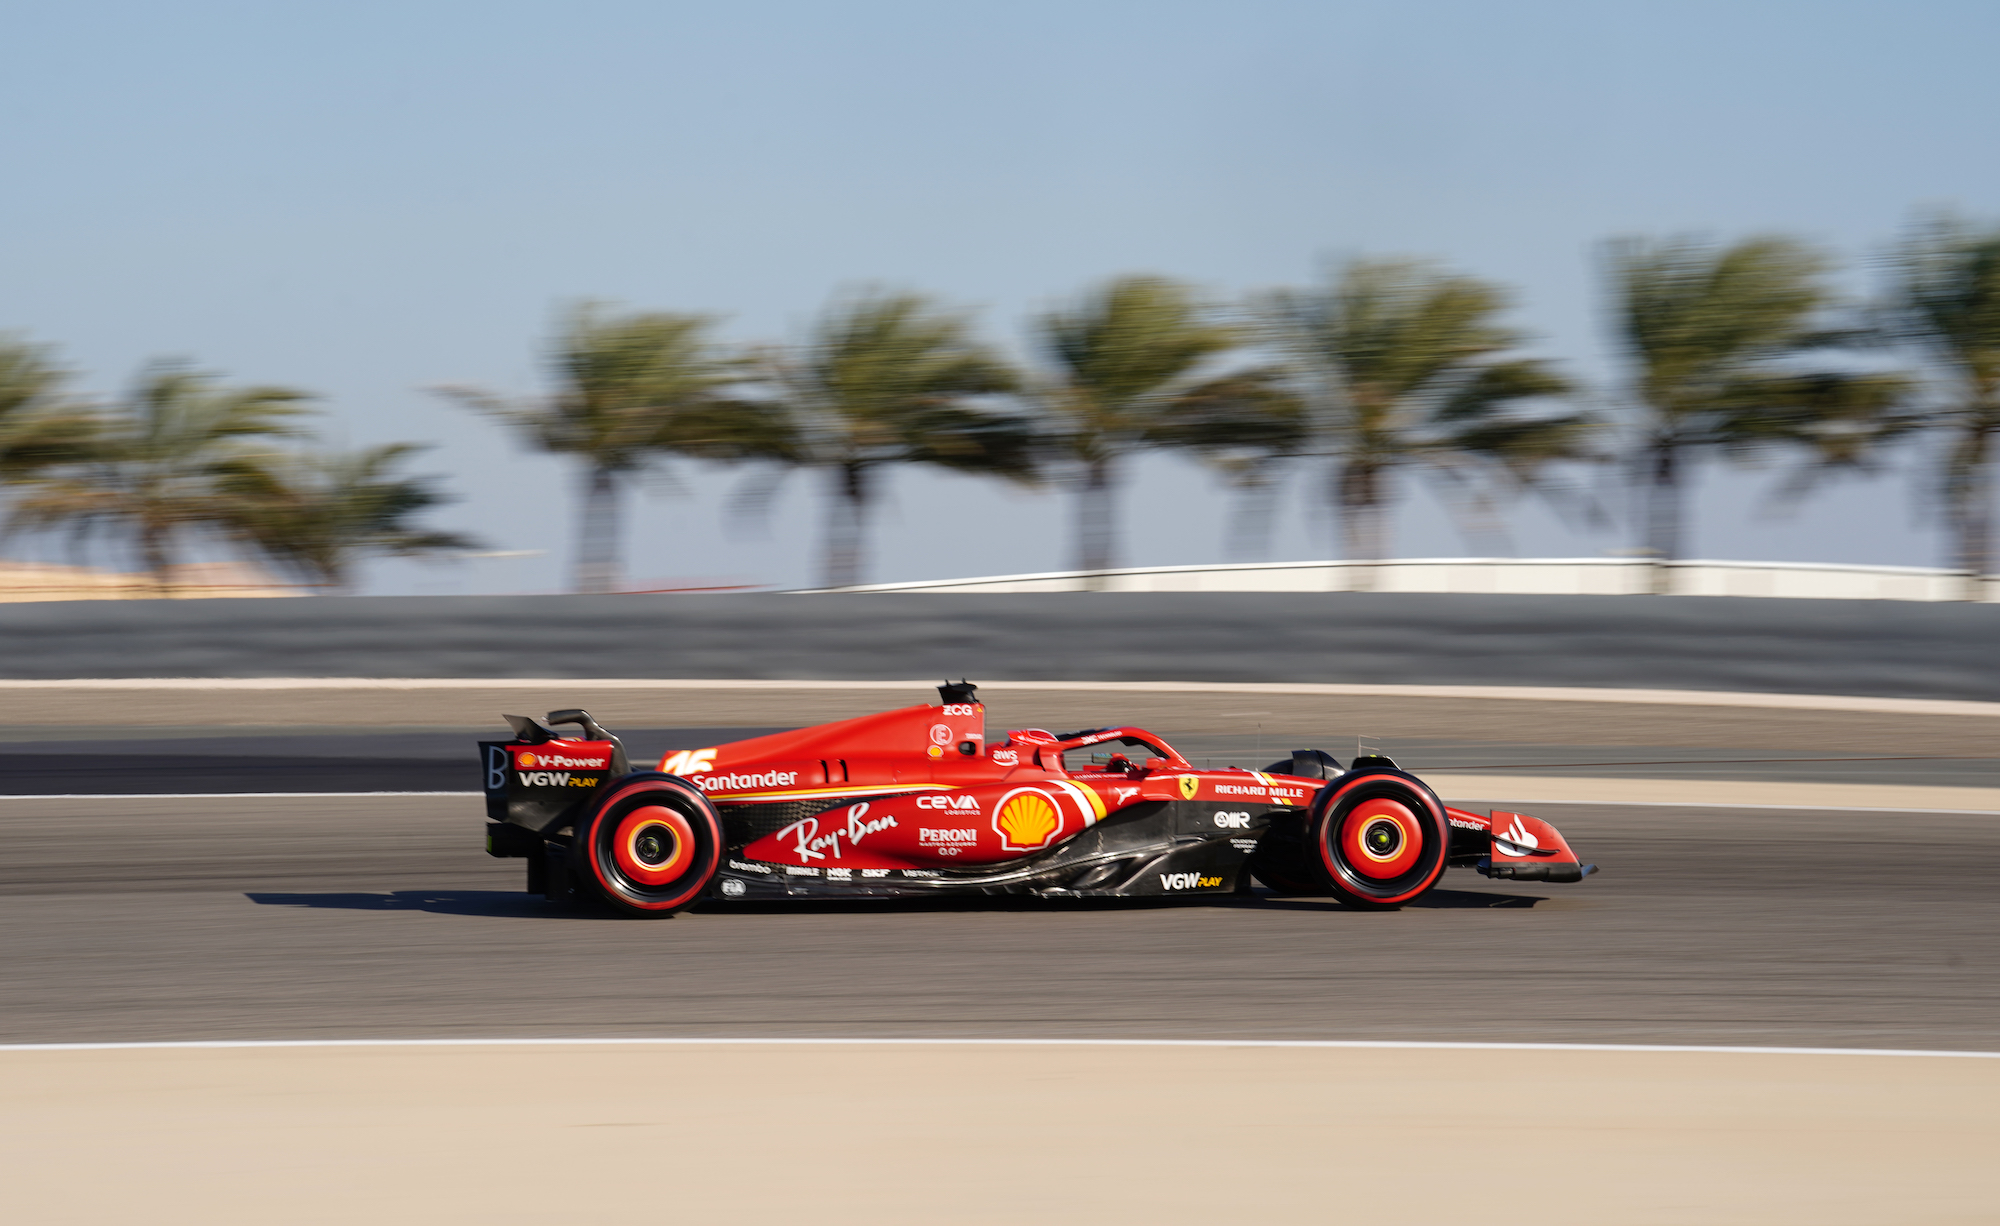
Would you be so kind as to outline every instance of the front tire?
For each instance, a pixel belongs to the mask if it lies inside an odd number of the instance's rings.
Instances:
[[[1420,896],[1435,885],[1445,869],[1451,831],[1442,804],[1426,784],[1400,771],[1368,770],[1326,788],[1317,799],[1308,822],[1307,846],[1318,872],[1337,899],[1351,907],[1374,910],[1393,909]]]
[[[685,779],[663,774],[629,776],[612,784],[606,796],[578,826],[574,846],[577,877],[614,910],[632,916],[663,918],[678,912],[703,897],[720,867],[724,839],[718,813],[704,795]]]

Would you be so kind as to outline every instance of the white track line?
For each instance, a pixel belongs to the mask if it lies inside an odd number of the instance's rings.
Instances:
[[[208,1040],[141,1042],[0,1044],[0,1053],[79,1051],[545,1046],[691,1046],[704,1045],[777,1046],[786,1045],[831,1046],[1150,1047],[1189,1048],[1524,1051],[1724,1054],[1745,1055],[1852,1056],[2000,1059],[2000,1051],[1590,1043],[1439,1041],[1230,1039],[1161,1039],[882,1037],[641,1037],[619,1038],[547,1037],[537,1038],[345,1039],[313,1040]]]
[[[2000,717],[2000,702],[1853,696],[1625,688],[1311,683],[1098,682],[1080,681],[998,681],[983,683],[981,688],[995,692],[1084,691],[1111,693],[1203,693],[1279,696],[1377,697],[1617,703],[1680,706],[1712,706],[1932,715]],[[0,692],[127,691],[448,690],[473,691],[539,690],[844,691],[935,689],[935,680],[882,681],[728,679],[254,678],[0,679]]]

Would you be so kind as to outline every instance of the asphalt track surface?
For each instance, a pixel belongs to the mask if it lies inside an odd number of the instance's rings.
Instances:
[[[520,892],[520,863],[483,857],[472,797],[20,799],[0,802],[7,857],[0,864],[0,1042],[258,1038],[640,1036],[1116,1037],[1494,1040],[2000,1050],[2000,908],[1993,905],[1992,865],[2000,858],[2000,824],[1988,816],[1566,806],[1546,813],[1603,872],[1572,887],[1489,882],[1460,869],[1420,905],[1385,914],[1349,912],[1321,899],[1268,896],[1203,904],[1052,904],[1027,899],[708,907],[665,922],[632,921],[561,911]]]
[[[1626,687],[1986,700],[2000,699],[2000,605],[1692,597],[1186,593],[1009,595],[742,595],[350,598],[26,603],[0,606],[0,678],[295,677],[848,679],[961,675],[977,680],[1222,681]]]

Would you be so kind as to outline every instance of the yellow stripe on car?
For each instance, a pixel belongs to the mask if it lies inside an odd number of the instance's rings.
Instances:
[[[1105,816],[1106,810],[1102,800],[1093,790],[1070,781],[1060,780],[1051,780],[1056,786],[1065,790],[1070,794],[1077,805],[1087,827]]]

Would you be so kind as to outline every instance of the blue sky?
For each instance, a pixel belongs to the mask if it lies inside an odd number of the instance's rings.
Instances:
[[[114,394],[145,359],[178,354],[234,377],[316,390],[345,441],[421,440],[461,501],[436,518],[537,558],[370,568],[370,591],[550,589],[564,581],[574,515],[572,474],[424,389],[460,381],[525,395],[541,387],[541,349],[556,309],[581,297],[718,313],[738,340],[795,338],[834,291],[869,282],[923,289],[977,310],[995,342],[1020,347],[1023,318],[1103,277],[1133,270],[1181,275],[1222,296],[1311,279],[1327,260],[1357,253],[1430,255],[1518,289],[1517,321],[1544,352],[1609,394],[1618,369],[1599,318],[1592,250],[1616,234],[1795,232],[1840,252],[1853,291],[1915,206],[1949,204],[1981,218],[2000,215],[2000,77],[1991,70],[2000,12],[1992,3],[1287,3],[563,3],[9,4],[0,41],[0,327],[58,345],[92,391]],[[1698,483],[1691,553],[1702,556],[1936,565],[1944,542],[1923,508],[1916,455],[1878,480],[1837,486],[1783,518],[1762,513],[1776,474],[1710,468]],[[724,511],[741,474],[681,468],[678,482],[632,496],[627,569],[636,580],[804,584],[816,574],[821,493],[807,473],[788,478],[762,527]],[[897,476],[874,535],[875,579],[1058,568],[1069,558],[1067,497],[908,471]],[[1159,456],[1140,464],[1123,503],[1128,564],[1222,561],[1229,495],[1192,463]],[[1517,553],[1584,556],[1631,544],[1629,529],[1585,529],[1527,502],[1508,513]],[[1434,497],[1414,484],[1395,518],[1396,551],[1411,556],[1468,552]],[[1300,474],[1280,504],[1276,557],[1328,557],[1331,539]]]

